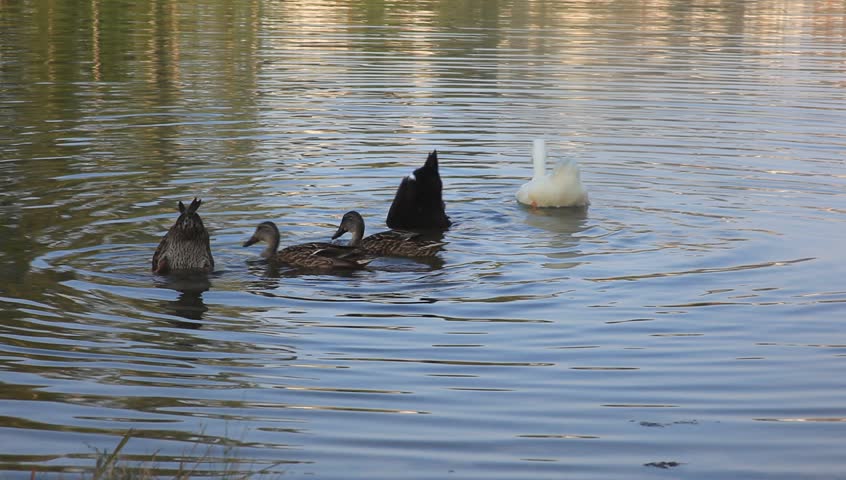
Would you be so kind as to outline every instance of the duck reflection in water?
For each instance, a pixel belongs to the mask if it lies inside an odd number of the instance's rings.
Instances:
[[[211,282],[206,274],[199,272],[183,272],[163,277],[162,281],[156,283],[156,287],[173,290],[179,293],[177,300],[162,301],[163,310],[176,316],[184,318],[190,321],[184,321],[169,319],[168,322],[180,328],[197,329],[202,327],[201,321],[208,308],[205,304],[202,297],[204,292],[208,291],[211,287]]]
[[[536,248],[552,261],[543,265],[548,268],[571,268],[583,262],[582,258],[584,254],[579,247],[581,241],[580,234],[590,227],[587,209],[581,208],[572,208],[568,209],[538,209],[526,210],[525,224],[531,227],[538,228],[550,233],[539,235],[533,235],[532,247]]]
[[[542,229],[552,233],[563,234],[568,238],[572,239],[572,236],[581,232],[587,228],[588,210],[585,208],[572,208],[568,209],[526,209],[525,222],[529,226]]]

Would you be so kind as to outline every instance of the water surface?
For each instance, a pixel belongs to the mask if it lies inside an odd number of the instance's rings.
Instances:
[[[844,469],[846,363],[844,253],[846,9],[836,2],[492,1],[395,2],[329,0],[302,2],[247,1],[69,5],[44,0],[0,5],[0,219],[0,468],[4,479],[91,468],[98,449],[113,448],[130,428],[134,436],[124,450],[130,460],[156,455],[158,467],[168,471],[185,459],[219,471],[221,457],[234,456],[243,468],[322,478],[838,478]],[[301,273],[269,268],[241,244],[260,221],[275,220],[286,244],[328,239],[344,212],[356,208],[378,232],[398,183],[438,148],[448,211],[455,224],[443,237],[448,245],[434,262],[381,258],[367,270],[344,275]],[[151,252],[176,217],[176,202],[200,197],[218,269],[206,279],[166,279],[149,274]],[[547,138],[553,157],[577,157],[593,203],[587,211],[533,211],[517,205],[513,194],[531,174],[530,151],[533,138]]]

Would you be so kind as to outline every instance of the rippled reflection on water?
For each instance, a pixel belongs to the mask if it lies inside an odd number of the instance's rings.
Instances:
[[[229,445],[243,468],[335,478],[624,478],[674,475],[689,478],[834,478],[842,472],[843,404],[841,382],[846,343],[841,333],[846,291],[841,286],[844,202],[843,6],[823,2],[775,3],[454,1],[405,3],[329,0],[318,2],[233,2],[70,6],[37,2],[0,6],[0,115],[7,129],[0,133],[0,332],[0,467],[12,478],[92,466],[96,448],[113,448],[129,428],[136,432],[124,452],[137,459],[156,452],[160,469],[203,458],[200,469],[218,470]],[[270,268],[240,244],[261,220],[278,222],[285,244],[328,239],[346,209],[362,211],[371,233],[381,229],[397,183],[437,147],[449,213],[455,223],[437,260],[380,259],[368,271],[323,275]],[[530,173],[529,144],[532,138],[547,137],[553,155],[578,157],[593,204],[588,211],[535,211],[518,206],[512,195]],[[149,257],[176,215],[175,202],[200,195],[218,270],[210,277],[163,279],[149,275]]]

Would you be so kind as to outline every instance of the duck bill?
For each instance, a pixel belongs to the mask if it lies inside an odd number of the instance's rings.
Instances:
[[[252,237],[243,243],[242,247],[248,247],[258,242],[260,240],[254,236]]]
[[[339,227],[337,231],[335,233],[331,238],[333,240],[337,239],[338,238],[348,231],[345,228],[341,227]]]

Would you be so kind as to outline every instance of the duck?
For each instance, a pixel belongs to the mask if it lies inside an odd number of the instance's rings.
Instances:
[[[348,246],[360,248],[370,254],[385,256],[423,257],[431,257],[436,255],[444,243],[419,238],[421,234],[416,232],[390,230],[363,237],[365,229],[365,223],[363,217],[356,211],[349,211],[343,216],[338,229],[332,237],[332,241],[349,232],[351,236]]]
[[[547,174],[545,166],[547,155],[546,145],[544,139],[534,139],[533,144],[533,164],[534,170],[532,179],[520,187],[516,195],[518,202],[535,207],[586,207],[590,204],[587,192],[581,181],[580,167],[574,159],[562,160],[558,162],[551,173]]]
[[[259,242],[266,242],[267,246],[260,256],[271,262],[284,263],[294,267],[309,269],[358,269],[363,268],[374,259],[367,256],[363,250],[354,247],[338,245],[326,242],[317,242],[294,245],[278,250],[280,239],[278,227],[272,221],[266,221],[259,224],[251,237],[243,243],[243,247],[248,247]]]
[[[424,165],[402,180],[397,190],[386,219],[386,224],[392,229],[436,229],[445,230],[449,228],[452,223],[446,213],[442,193],[443,186],[438,167],[438,153],[435,149],[428,156]]]
[[[181,201],[178,202],[179,216],[174,224],[163,237],[154,253],[152,260],[152,273],[159,275],[165,275],[178,271],[184,271],[211,272],[214,268],[214,262],[210,247],[210,238],[201,218],[197,211],[202,203],[202,199],[194,198],[187,208]]]

